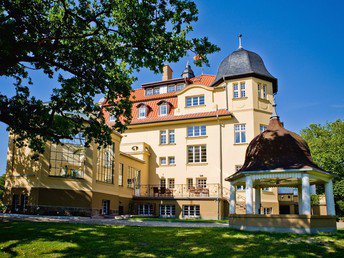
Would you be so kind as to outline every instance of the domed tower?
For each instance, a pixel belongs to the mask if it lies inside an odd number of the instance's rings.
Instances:
[[[278,81],[267,69],[262,58],[258,54],[243,48],[241,42],[241,35],[239,35],[239,48],[223,59],[219,66],[216,77],[212,86],[219,91],[224,91],[223,95],[225,95],[226,103],[226,107],[233,115],[232,125],[228,126],[230,135],[234,135],[233,147],[238,155],[233,155],[230,160],[225,160],[225,166],[230,168],[226,176],[234,173],[235,169],[243,165],[244,159],[244,155],[247,145],[253,138],[266,129],[273,111],[272,106],[274,93],[276,95],[278,88]],[[276,190],[275,194],[275,205],[278,205],[278,194]],[[221,103],[221,100],[214,99],[216,103]]]

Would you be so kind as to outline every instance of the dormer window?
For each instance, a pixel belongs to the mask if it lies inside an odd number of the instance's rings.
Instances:
[[[155,87],[153,90],[153,94],[156,95],[156,94],[160,94],[160,87]]]
[[[162,116],[166,116],[168,113],[168,104],[166,103],[164,103],[160,105],[159,108],[159,115]]]
[[[162,102],[161,100],[158,104],[159,108],[159,116],[164,116],[168,115],[170,106],[170,102],[169,104],[168,102],[163,100]]]
[[[179,84],[176,86],[176,90],[179,91],[180,91],[185,88],[185,84]]]
[[[147,88],[145,91],[145,95],[148,96],[154,95],[153,94],[153,89],[151,88]]]
[[[142,105],[139,107],[138,118],[143,119],[141,118],[146,118],[147,114],[147,107],[144,105]]]
[[[176,85],[172,85],[168,86],[168,92],[175,92],[176,90]]]

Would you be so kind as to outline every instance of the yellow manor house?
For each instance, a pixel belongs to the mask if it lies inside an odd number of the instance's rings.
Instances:
[[[79,134],[72,140],[65,140],[63,145],[48,143],[45,152],[37,162],[30,159],[30,149],[17,149],[12,142],[13,135],[10,135],[8,154],[5,200],[9,212],[22,213],[61,215],[110,216],[126,214],[149,216],[186,218],[219,219],[229,216],[229,183],[224,180],[240,169],[244,161],[246,148],[251,140],[266,129],[272,114],[273,95],[277,93],[277,79],[268,72],[260,56],[240,47],[221,62],[216,76],[203,74],[196,77],[188,63],[180,77],[174,78],[170,66],[166,65],[163,70],[162,81],[147,83],[133,92],[133,119],[125,133],[121,135],[114,131],[112,135],[113,145],[99,151],[95,143],[88,148],[83,147],[84,138]],[[292,193],[278,194],[278,188],[262,188],[260,214],[298,214],[298,198]],[[236,192],[236,213],[246,213],[244,186],[239,186]],[[106,113],[106,120],[109,125],[115,122],[115,118]],[[325,206],[321,205],[313,208],[313,213],[321,213]]]

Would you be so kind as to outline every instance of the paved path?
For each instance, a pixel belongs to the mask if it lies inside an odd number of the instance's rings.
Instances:
[[[54,216],[28,215],[15,214],[0,214],[0,221],[20,221],[43,222],[54,222],[73,223],[84,224],[107,225],[135,226],[150,227],[190,227],[194,228],[205,227],[211,228],[218,227],[228,227],[228,223],[218,223],[186,222],[177,222],[155,221],[138,221],[122,219],[98,219],[86,217],[76,217]]]

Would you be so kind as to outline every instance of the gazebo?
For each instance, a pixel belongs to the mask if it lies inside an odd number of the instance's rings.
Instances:
[[[308,145],[305,140],[298,135],[285,129],[276,113],[276,105],[273,103],[273,112],[267,129],[252,140],[247,148],[245,160],[243,167],[237,172],[225,179],[230,182],[230,196],[229,201],[230,210],[229,221],[230,227],[245,230],[253,230],[301,233],[328,232],[336,231],[335,207],[333,193],[332,175],[319,167],[313,162]],[[298,192],[299,214],[277,214],[265,215],[261,214],[261,189],[265,187],[293,187],[298,188]],[[310,189],[311,185],[325,185],[326,205],[327,215],[311,215],[311,198]],[[236,186],[245,186],[246,204],[246,214],[236,214]],[[255,195],[253,199],[253,189],[255,189]]]

